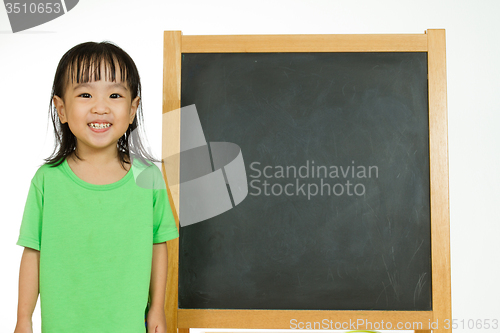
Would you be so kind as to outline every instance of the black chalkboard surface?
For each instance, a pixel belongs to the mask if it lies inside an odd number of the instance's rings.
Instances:
[[[179,308],[196,309],[407,310],[431,310],[431,268],[427,70],[427,52],[380,53],[272,53],[182,54],[181,106],[195,104],[207,142],[225,141],[235,143],[241,147],[249,186],[247,198],[231,210],[205,221],[180,228],[179,253]]]

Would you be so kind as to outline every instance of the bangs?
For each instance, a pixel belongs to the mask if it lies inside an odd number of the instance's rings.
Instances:
[[[103,79],[107,81],[116,82],[118,76],[120,81],[127,82],[128,87],[132,87],[132,82],[129,81],[131,76],[128,68],[124,62],[110,54],[106,53],[97,54],[91,54],[77,55],[71,62],[68,68],[68,77],[71,83],[86,83]],[[104,63],[104,73],[101,71]]]
[[[126,84],[131,93],[132,100],[138,96],[141,96],[141,87],[139,74],[136,65],[127,53],[117,46],[108,42],[96,43],[92,42],[88,42],[77,45],[64,54],[57,68],[53,88],[53,94],[62,97],[65,93],[68,84],[79,84],[102,80],[113,82],[121,81]]]

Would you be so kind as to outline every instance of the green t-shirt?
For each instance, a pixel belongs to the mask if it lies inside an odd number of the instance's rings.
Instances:
[[[98,185],[87,183],[76,176],[66,161],[54,168],[46,164],[39,168],[33,178],[29,190],[17,245],[40,250],[40,270],[39,281],[42,333],[146,333],[144,318],[149,297],[153,244],[167,241],[178,237],[178,231],[174,220],[162,174],[155,164],[146,167],[135,158],[132,167],[122,179],[112,184]]]

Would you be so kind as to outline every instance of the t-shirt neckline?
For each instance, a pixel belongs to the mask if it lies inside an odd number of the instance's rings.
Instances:
[[[63,163],[63,168],[64,170],[74,182],[83,187],[88,189],[101,191],[114,189],[119,187],[126,183],[133,177],[132,165],[125,176],[118,181],[113,183],[101,185],[88,183],[89,182],[84,181],[77,176],[69,166],[66,158]]]

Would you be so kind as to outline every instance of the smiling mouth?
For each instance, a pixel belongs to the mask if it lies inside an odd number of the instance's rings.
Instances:
[[[109,127],[112,125],[109,123],[104,124],[102,123],[89,123],[88,126],[95,129],[104,129]]]

